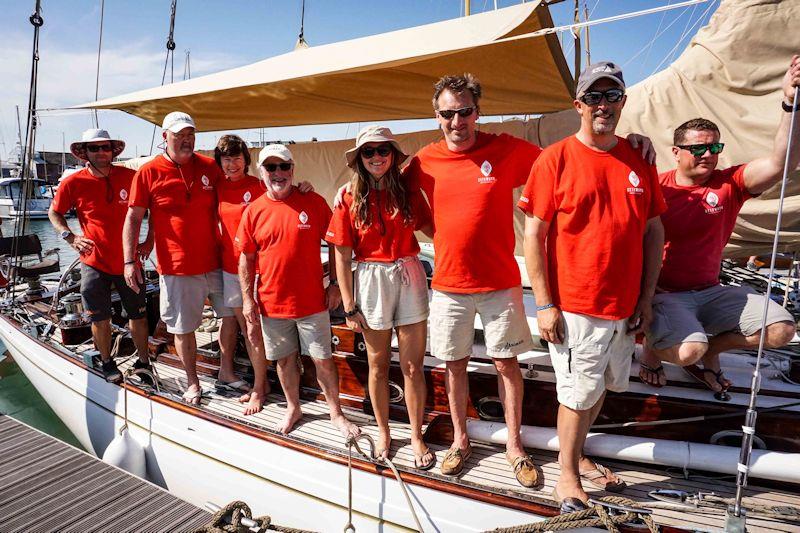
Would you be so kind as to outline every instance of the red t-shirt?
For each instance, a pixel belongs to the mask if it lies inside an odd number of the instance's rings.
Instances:
[[[420,249],[414,231],[432,222],[430,210],[419,189],[408,193],[408,197],[412,218],[407,224],[400,212],[393,214],[386,209],[386,190],[372,190],[367,198],[371,215],[371,223],[367,226],[355,227],[355,221],[350,210],[353,202],[351,193],[346,194],[341,205],[334,210],[331,222],[327,230],[326,239],[330,244],[352,247],[357,261],[392,262],[403,257],[416,256]]]
[[[521,281],[518,265],[514,257],[515,237],[513,221],[514,189],[524,184],[533,163],[541,152],[540,148],[519,138],[506,134],[495,135],[479,132],[474,146],[466,152],[451,152],[443,140],[423,147],[403,170],[409,181],[409,189],[422,188],[430,202],[434,223],[435,266],[432,287],[442,291],[461,293],[476,293],[505,289],[520,285]]]
[[[661,217],[665,231],[665,243],[663,263],[658,285],[660,290],[672,292],[702,289],[718,284],[723,250],[729,239],[734,228],[738,214],[744,202],[753,196],[746,189],[743,176],[745,165],[741,165],[722,170],[716,170],[704,185],[680,186],[675,181],[676,170],[672,170],[661,174],[659,178],[668,209]]]
[[[296,189],[283,201],[272,200],[266,193],[252,203],[245,211],[235,241],[240,253],[257,253],[259,307],[262,315],[277,318],[300,318],[321,312],[326,308],[320,247],[331,218],[331,210],[322,196],[313,192],[302,194]]]
[[[150,213],[149,223],[153,228],[159,273],[171,275],[198,275],[220,268],[219,251],[219,232],[217,212],[216,184],[225,177],[213,159],[196,153],[190,162],[179,168],[161,154],[141,167],[134,177],[129,205],[149,209]]]
[[[96,177],[86,168],[69,176],[59,185],[53,203],[53,209],[63,215],[75,207],[83,236],[94,241],[95,245],[91,254],[79,256],[82,262],[107,274],[119,275],[123,273],[124,262],[122,246],[122,234],[124,222],[128,209],[128,202],[134,171],[124,167],[112,165],[109,177]]]
[[[553,303],[563,310],[610,320],[624,319],[632,314],[639,296],[643,265],[643,237],[648,219],[660,215],[666,208],[661,192],[655,167],[648,164],[626,140],[619,138],[616,146],[608,152],[593,151],[575,137],[571,136],[545,149],[533,168],[518,205],[526,214],[535,216],[550,223],[547,239],[547,270]]]
[[[259,179],[250,175],[246,175],[238,181],[232,181],[226,178],[222,179],[218,185],[218,213],[221,231],[222,259],[222,267],[224,271],[233,274],[238,274],[239,254],[234,245],[234,240],[245,209],[265,192],[265,187]]]

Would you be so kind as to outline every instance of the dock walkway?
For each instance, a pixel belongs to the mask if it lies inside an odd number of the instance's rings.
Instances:
[[[88,454],[0,413],[0,529],[4,532],[106,531],[123,532],[191,531],[209,522],[210,514],[176,497],[159,487],[110,465]]]

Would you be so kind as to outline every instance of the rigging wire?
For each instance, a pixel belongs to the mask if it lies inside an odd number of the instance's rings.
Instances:
[[[703,13],[688,30],[675,45],[665,56],[662,60],[651,73],[650,75],[652,75],[659,71],[663,65],[667,62],[681,45],[686,35],[693,32],[696,27],[703,21],[716,4],[716,0],[710,2],[707,8]]]
[[[171,5],[170,23],[168,37],[166,44],[166,57],[162,75],[161,86],[163,86],[166,78],[167,68],[170,62],[171,57],[173,66],[171,77],[171,82],[174,82],[174,51],[176,47],[176,44],[174,40],[174,30],[177,4],[177,0],[172,0]],[[151,140],[149,155],[152,155],[157,125],[154,123]]]
[[[627,65],[641,55],[646,49],[647,53],[640,69],[640,74],[647,63],[653,45],[657,39],[667,31],[683,17],[688,11],[684,10],[665,27],[661,30],[657,32],[648,44],[623,64],[623,67]],[[665,17],[666,13],[663,14]]]
[[[99,36],[97,57],[96,72],[95,101],[98,101],[99,91],[100,65],[104,23],[104,0],[101,0],[100,11],[100,21]],[[98,110],[94,108],[93,119],[95,128],[99,128]]]

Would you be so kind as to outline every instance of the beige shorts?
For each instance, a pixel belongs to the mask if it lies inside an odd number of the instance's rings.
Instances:
[[[325,310],[319,313],[296,319],[286,318],[288,319],[265,317],[261,317],[262,330],[267,360],[276,361],[296,353],[305,354],[317,359],[327,359],[332,357],[331,338],[331,329],[329,313]]]
[[[531,334],[525,315],[521,285],[513,288],[480,293],[464,294],[434,290],[431,302],[430,337],[432,353],[435,357],[447,361],[456,361],[472,355],[475,327],[474,321],[476,313],[480,315],[483,326],[487,354],[494,358],[511,358],[531,349],[533,345]]]
[[[224,304],[227,308],[231,309],[230,314],[233,315],[233,308],[243,308],[243,302],[241,288],[238,275],[222,271],[223,291],[223,300]]]
[[[565,338],[563,344],[549,343],[549,349],[557,383],[557,397],[560,404],[575,410],[588,410],[596,404],[605,390],[622,393],[628,389],[632,356],[634,352],[635,340],[634,336],[627,334],[627,319],[609,320],[563,311]]]
[[[217,316],[226,316],[227,311],[223,303],[223,294],[221,270],[217,269],[204,274],[187,276],[177,275],[161,275],[160,280],[160,313],[169,333],[180,334],[192,333],[200,326],[206,298],[210,300]]]
[[[414,324],[426,320],[429,313],[427,278],[421,263],[417,257],[407,257],[391,263],[371,262],[359,262],[356,269],[354,281],[355,299],[371,329],[378,330],[387,330],[397,326]]]

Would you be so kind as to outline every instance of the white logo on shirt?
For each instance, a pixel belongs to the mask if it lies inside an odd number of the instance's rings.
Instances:
[[[210,186],[210,182],[209,178],[205,175],[204,174],[201,178],[201,182],[204,190],[210,190],[214,187]]]
[[[251,200],[252,196],[250,191],[246,191],[243,196],[243,201],[245,204],[249,204],[250,200]]]
[[[125,202],[127,200],[128,196],[128,194],[126,190],[125,189],[121,189],[119,193],[119,194],[121,201],[121,202]]]
[[[492,165],[487,161],[489,160],[485,160],[481,166],[481,171],[483,175],[488,177],[491,174],[492,170]]]
[[[326,236],[330,237],[334,237],[335,236],[334,232],[328,231],[326,232]]]
[[[706,197],[706,201],[711,207],[715,207],[718,205],[719,201],[719,197],[713,192],[709,192]]]
[[[520,201],[525,203],[529,203],[529,198],[523,195],[524,196],[520,196]]]
[[[644,193],[644,188],[640,187],[641,181],[635,172],[631,171],[628,177],[628,181],[634,186],[626,188],[628,194],[639,195]]]
[[[297,227],[300,229],[309,229],[311,226],[307,223],[309,218],[306,212],[305,211],[301,211],[298,217],[300,222]]]

